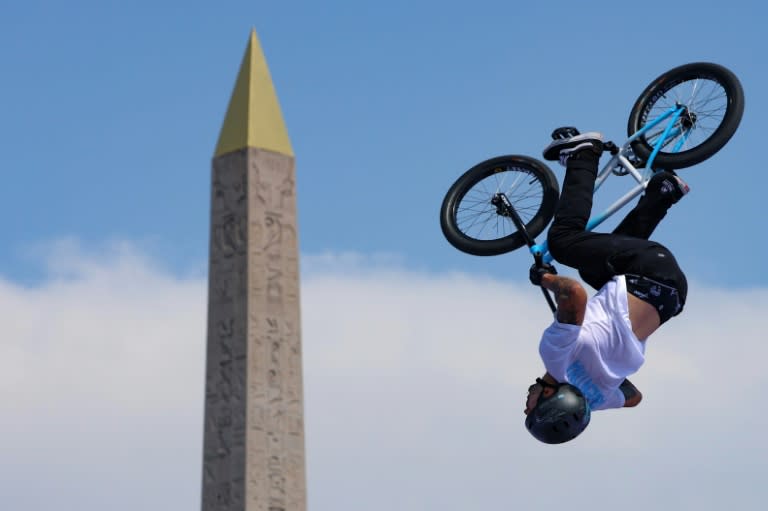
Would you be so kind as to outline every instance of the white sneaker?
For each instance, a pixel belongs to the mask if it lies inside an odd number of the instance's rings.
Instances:
[[[561,164],[565,166],[568,159],[577,153],[586,150],[591,150],[599,156],[603,151],[602,134],[598,132],[587,132],[589,133],[580,134],[569,138],[553,140],[543,151],[544,160],[555,161],[559,160]]]

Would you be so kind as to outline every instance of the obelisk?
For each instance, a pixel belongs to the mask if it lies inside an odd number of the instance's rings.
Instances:
[[[301,332],[300,328],[298,254],[294,157],[270,74],[256,32],[252,31],[212,160],[212,184],[202,498],[202,511],[305,511],[306,505]]]

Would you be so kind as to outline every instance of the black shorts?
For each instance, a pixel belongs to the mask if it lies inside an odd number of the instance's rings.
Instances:
[[[662,324],[674,316],[681,312],[684,304],[684,297],[681,297],[677,288],[640,275],[626,274],[625,273],[627,292],[653,306],[657,311],[660,317]]]

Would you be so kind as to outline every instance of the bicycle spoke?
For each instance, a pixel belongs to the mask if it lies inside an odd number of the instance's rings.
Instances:
[[[508,167],[503,170],[497,170],[474,185],[459,202],[456,213],[457,225],[466,235],[478,240],[495,239],[516,234],[517,228],[511,220],[490,202],[496,194],[503,193],[508,199],[523,222],[527,223],[538,213],[543,193],[541,185],[537,179],[530,179],[530,173],[524,168]]]
[[[726,114],[728,98],[724,87],[717,81],[704,78],[695,78],[672,84],[653,104],[647,107],[643,122],[661,115],[677,105],[684,105],[688,111],[683,114],[684,118],[678,119],[675,126],[679,134],[663,142],[662,148],[674,148],[681,137],[686,136],[685,141],[679,150],[685,151],[690,150],[705,142],[721,123]],[[651,146],[655,145],[663,134],[666,128],[666,124],[662,123],[659,127],[645,134],[645,138]],[[686,125],[686,119],[691,121]]]

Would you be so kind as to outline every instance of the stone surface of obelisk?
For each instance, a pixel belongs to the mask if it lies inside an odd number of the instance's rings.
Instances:
[[[270,74],[257,35],[252,31],[213,158],[212,183],[202,499],[202,511],[305,511],[306,501],[302,367],[299,303],[299,282],[294,157]]]

